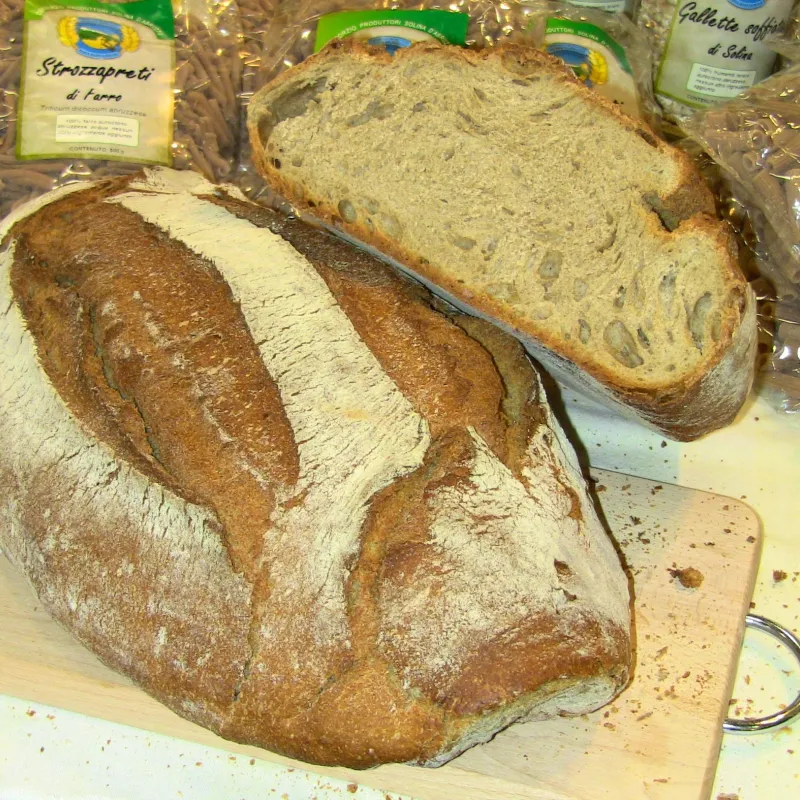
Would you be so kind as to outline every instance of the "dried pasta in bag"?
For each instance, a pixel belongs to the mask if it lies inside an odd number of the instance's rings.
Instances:
[[[494,2],[494,0],[455,0],[451,3],[422,0],[299,0],[295,3],[283,3],[276,24],[269,30],[265,41],[264,56],[259,82],[260,87],[281,72],[303,61],[317,50],[317,37],[319,22],[330,15],[343,12],[404,11],[438,10],[468,15],[468,21],[464,44],[468,46],[487,46],[524,29],[530,9],[515,3]]]
[[[136,0],[104,3],[100,0],[0,0],[0,217],[34,196],[71,182],[131,173],[146,163],[167,163],[178,169],[192,169],[217,182],[233,176],[239,147],[242,65],[240,56],[241,28],[238,8],[232,0]],[[23,75],[23,48],[28,50]]]
[[[260,178],[254,173],[249,156],[250,148],[245,121],[249,100],[258,88],[264,57],[265,40],[278,14],[280,0],[237,0],[241,18],[242,38],[240,49],[240,55],[242,63],[242,75],[240,97],[241,131],[239,152],[237,156],[237,167],[234,182],[250,195],[266,191]]]
[[[769,78],[733,100],[692,117],[685,125],[687,132],[723,170],[730,183],[729,217],[754,252],[762,335],[771,340],[771,352],[764,365],[766,372],[782,376],[781,408],[800,411],[800,66],[793,66]]]

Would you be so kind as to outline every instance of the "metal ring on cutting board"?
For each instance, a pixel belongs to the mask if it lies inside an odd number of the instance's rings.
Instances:
[[[773,714],[757,718],[728,718],[723,721],[723,728],[725,732],[757,732],[767,730],[787,722],[800,713],[800,692],[794,701],[785,708]],[[780,641],[795,657],[800,665],[800,641],[794,634],[767,618],[752,614],[746,616],[746,626],[759,630],[770,635]]]

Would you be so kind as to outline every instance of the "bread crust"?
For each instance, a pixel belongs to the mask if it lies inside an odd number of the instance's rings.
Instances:
[[[575,458],[548,409],[537,376],[517,343],[483,322],[438,314],[423,290],[332,236],[246,202],[235,193],[165,169],[42,199],[5,230],[0,290],[0,365],[9,379],[0,426],[0,545],[30,580],[48,610],[94,652],[173,710],[227,737],[312,762],[364,768],[391,761],[438,765],[553,699],[566,713],[582,713],[611,699],[627,682],[631,660],[627,579],[592,507]],[[318,430],[308,422],[325,405],[336,409]],[[339,383],[326,376],[320,353],[325,351]],[[340,424],[347,435],[323,449]],[[342,341],[355,348],[340,361]]]
[[[756,335],[753,295],[736,262],[736,241],[729,227],[715,216],[714,198],[686,153],[665,143],[642,121],[627,116],[620,108],[584,85],[559,60],[543,52],[511,42],[479,51],[424,43],[392,55],[353,39],[337,40],[296,67],[282,73],[252,98],[248,122],[255,166],[276,192],[289,200],[303,215],[320,220],[326,227],[388,261],[465,311],[488,319],[521,340],[532,356],[556,372],[556,377],[677,440],[691,440],[732,422],[752,386],[755,361]],[[342,220],[339,210],[288,178],[273,164],[265,149],[272,118],[270,109],[274,98],[306,71],[341,54],[365,63],[389,64],[399,58],[410,58],[420,51],[433,52],[443,59],[477,66],[491,58],[509,72],[523,74],[543,70],[566,82],[576,94],[608,114],[678,165],[678,177],[672,190],[659,199],[659,214],[686,233],[701,231],[717,251],[733,301],[733,311],[723,319],[721,333],[710,355],[701,362],[694,374],[658,384],[650,379],[642,386],[634,373],[621,374],[601,364],[592,362],[577,345],[537,326],[509,305],[481,292],[472,291],[446,272],[374,228]],[[652,219],[646,221],[650,236],[668,243],[673,234]]]

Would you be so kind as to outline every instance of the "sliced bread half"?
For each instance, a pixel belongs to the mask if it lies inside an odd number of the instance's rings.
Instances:
[[[676,439],[692,439],[732,421],[752,384],[756,337],[754,299],[735,261],[736,245],[725,223],[715,218],[713,198],[686,155],[657,139],[651,131],[575,80],[560,62],[534,49],[510,44],[478,52],[423,43],[392,55],[347,39],[336,42],[267,85],[250,103],[249,128],[257,167],[272,186],[298,207],[382,254],[462,309],[489,318],[520,338],[531,353],[563,383],[586,390]]]

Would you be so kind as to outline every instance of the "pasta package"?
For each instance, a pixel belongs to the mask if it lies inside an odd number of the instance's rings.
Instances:
[[[39,194],[65,184],[134,172],[143,164],[160,164],[197,171],[214,182],[232,177],[236,163],[241,126],[240,111],[242,86],[241,23],[238,7],[232,0],[135,0],[131,2],[104,2],[100,0],[0,0],[0,215],[4,216],[18,205]]]
[[[686,131],[720,167],[728,181],[727,205],[731,221],[748,243],[753,254],[754,283],[759,299],[759,312],[762,340],[770,345],[763,365],[765,372],[779,377],[778,405],[785,410],[800,411],[800,65],[794,65],[774,75],[731,101],[695,115],[685,123]]]
[[[606,9],[581,4],[548,2],[536,5],[526,3],[531,9],[531,19],[527,29],[533,32],[533,44],[564,61],[585,84],[610,100],[631,116],[644,118],[655,130],[660,130],[660,110],[652,91],[652,44],[649,32],[636,26],[624,13],[607,13],[624,11],[624,5]]]
[[[771,43],[772,38],[786,34],[792,28],[794,0],[705,0],[701,3],[693,0],[641,0],[636,16],[637,24],[653,32],[653,51],[656,68],[654,79],[655,94],[667,115],[680,124],[696,111],[726,102],[771,75],[776,66],[777,55]]]
[[[250,146],[246,131],[246,114],[250,99],[260,85],[260,75],[264,59],[265,47],[268,32],[278,15],[280,0],[238,0],[241,21],[242,35],[240,50],[242,69],[240,100],[240,136],[235,175],[232,181],[248,194],[252,196],[266,191],[261,180],[253,171],[249,156]]]

